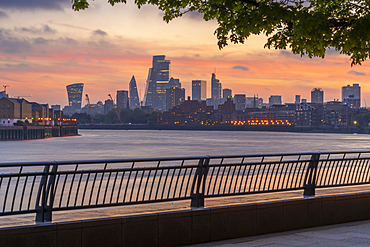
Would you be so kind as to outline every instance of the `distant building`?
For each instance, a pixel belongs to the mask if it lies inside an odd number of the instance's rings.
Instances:
[[[106,114],[110,111],[114,109],[114,104],[113,100],[109,99],[107,100],[105,100],[104,109],[104,114]]]
[[[211,82],[211,98],[218,99],[222,98],[221,97],[221,95],[222,87],[220,82],[218,78],[217,80],[215,73],[212,73]]]
[[[166,90],[166,110],[168,110],[175,106],[179,105],[183,102],[185,101],[185,89],[183,89],[176,87],[171,87],[167,89]]]
[[[165,60],[164,54],[159,56],[153,56],[153,61],[152,66],[149,70],[145,93],[144,98],[144,106],[150,106],[156,110],[163,111],[166,107],[166,90],[169,86],[170,66],[170,60]]]
[[[348,85],[343,87],[342,88],[342,102],[349,105],[352,108],[359,108],[361,105],[361,87],[358,85],[360,84],[353,84],[353,86]]]
[[[226,101],[227,98],[232,98],[232,90],[230,89],[223,89],[223,97]]]
[[[245,110],[246,97],[245,94],[235,94],[234,97],[235,108],[237,111],[241,111]]]
[[[61,106],[59,105],[51,105],[51,108],[55,111],[60,111],[61,110]]]
[[[169,88],[172,87],[181,88],[181,84],[179,79],[174,79],[176,78],[171,77],[169,81]]]
[[[253,97],[246,97],[246,108],[262,108],[263,104],[263,99],[261,98],[259,98],[255,96]]]
[[[281,95],[271,95],[269,98],[269,105],[270,107],[274,105],[280,105],[282,104]]]
[[[202,100],[206,100],[206,81],[202,80],[192,80],[192,100],[196,100],[200,101]]]
[[[32,104],[26,100],[24,99],[14,99],[3,97],[1,98],[0,99],[0,125],[3,126],[11,126],[19,120],[23,122],[27,120],[27,121],[32,122]]]
[[[212,106],[207,106],[205,101],[191,100],[185,100],[182,104],[174,107],[169,110],[162,113],[159,116],[158,122],[162,124],[192,124],[197,123],[207,125],[218,123],[219,119],[217,115],[213,114],[214,110]]]
[[[214,98],[207,98],[206,100],[206,104],[207,106],[211,106],[215,109],[217,106],[217,104],[218,100]]]
[[[312,88],[311,95],[311,103],[323,104],[324,100],[324,93],[322,89],[320,88],[314,88],[313,90]]]
[[[68,97],[68,101],[71,112],[75,113],[76,112],[80,112],[81,110],[81,106],[82,96],[84,84],[82,83],[78,83],[69,85],[66,86]]]
[[[6,94],[6,91],[0,91],[0,98],[4,98],[2,97],[8,98],[8,94]]]
[[[299,95],[295,95],[295,104],[300,104],[301,102],[301,96]]]
[[[41,125],[46,125],[48,121],[49,112],[48,109],[48,105],[42,104],[40,104],[36,102],[30,102],[30,103],[32,106],[32,116],[34,120],[34,122],[36,122]],[[72,112],[71,116],[73,114]]]
[[[118,109],[125,109],[129,108],[129,102],[128,91],[122,90],[118,91],[117,90],[116,102]]]
[[[85,113],[90,114],[90,109],[92,115],[95,116],[98,114],[104,114],[104,104],[101,102],[103,101],[99,101],[95,104],[85,105],[81,110],[81,112]]]
[[[137,84],[134,76],[133,75],[129,84],[129,89],[130,99],[129,106],[130,104],[130,109],[140,108],[140,104],[137,87]]]

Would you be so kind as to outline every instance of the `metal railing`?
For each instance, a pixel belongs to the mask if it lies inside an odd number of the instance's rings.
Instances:
[[[316,188],[366,184],[370,183],[370,151],[354,152],[298,153],[243,155],[215,156],[206,156],[171,158],[125,159],[109,160],[66,161],[22,163],[0,163],[0,216],[31,213],[36,213],[36,221],[51,221],[53,211],[93,208],[168,201],[191,200],[191,207],[204,207],[204,199],[214,197],[252,194],[294,190],[303,190],[304,196],[314,196]]]

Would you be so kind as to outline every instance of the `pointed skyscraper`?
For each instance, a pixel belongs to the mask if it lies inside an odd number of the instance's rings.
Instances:
[[[140,108],[139,98],[138,93],[136,81],[134,75],[133,75],[129,84],[130,103],[130,109]]]

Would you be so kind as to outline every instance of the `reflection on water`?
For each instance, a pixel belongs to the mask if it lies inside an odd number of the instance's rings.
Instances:
[[[82,136],[22,141],[10,141],[0,142],[0,162],[40,161],[63,160],[100,159],[154,157],[166,157],[208,155],[247,154],[260,153],[266,153],[328,151],[370,150],[370,135],[307,133],[271,132],[227,131],[180,131],[124,130],[78,130]]]

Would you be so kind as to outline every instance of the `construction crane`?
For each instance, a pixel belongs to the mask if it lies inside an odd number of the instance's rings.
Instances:
[[[121,120],[119,114],[120,116],[120,110],[118,106],[118,102],[117,101],[117,105],[115,109],[116,113],[116,115],[113,120],[112,122],[112,124],[117,117],[117,123],[121,123]],[[111,95],[112,94],[108,94],[108,95],[113,102],[113,106],[114,105],[114,101]]]
[[[7,84],[3,85],[4,91],[5,95],[6,93],[6,88],[11,86],[9,85],[5,85]]]
[[[91,106],[88,94],[85,94],[88,107],[88,111],[90,116],[91,124],[95,124],[95,123],[91,109]]]

